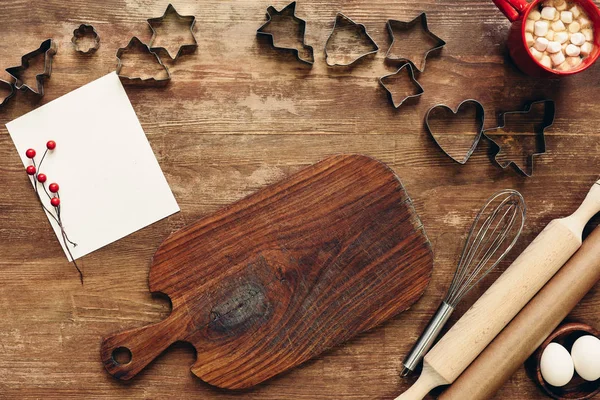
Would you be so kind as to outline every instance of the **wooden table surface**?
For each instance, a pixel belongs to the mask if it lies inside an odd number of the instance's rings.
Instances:
[[[312,69],[268,47],[254,36],[271,2],[264,0],[179,0],[174,5],[181,14],[195,14],[198,50],[171,65],[172,80],[166,88],[127,88],[128,94],[182,211],[81,259],[86,281],[82,287],[74,268],[68,263],[34,195],[4,124],[116,68],[115,52],[135,34],[147,42],[151,35],[145,19],[162,15],[168,1],[134,0],[75,1],[41,0],[5,0],[0,15],[0,68],[18,65],[21,56],[51,36],[59,45],[52,76],[40,101],[19,93],[0,112],[0,185],[3,189],[0,217],[0,399],[55,398],[350,399],[391,399],[409,385],[398,376],[403,358],[434,311],[450,283],[462,243],[477,209],[488,195],[504,187],[522,191],[528,205],[528,218],[521,241],[501,267],[507,266],[550,220],[572,213],[598,175],[600,156],[599,111],[600,67],[561,81],[531,79],[518,72],[507,57],[505,42],[509,24],[489,0],[343,1],[300,0],[296,12],[307,21],[307,42],[315,48],[315,63]],[[435,251],[435,272],[425,295],[412,309],[373,330],[249,391],[233,393],[213,388],[193,376],[188,369],[196,357],[192,346],[177,343],[132,381],[124,384],[107,375],[100,361],[99,349],[102,336],[164,319],[170,311],[169,302],[151,295],[146,284],[152,253],[170,233],[301,168],[334,153],[364,153],[384,161],[399,174],[420,215]],[[444,156],[422,127],[426,109],[440,102],[454,107],[465,98],[479,99],[486,109],[486,127],[495,127],[498,112],[520,109],[529,101],[553,97],[557,109],[555,125],[547,131],[547,153],[537,159],[533,178],[527,178],[492,165],[484,142],[464,167]],[[449,43],[439,56],[431,57],[419,79],[426,92],[418,103],[394,109],[376,79],[395,70],[382,62],[390,41],[384,24],[387,19],[408,20],[425,10],[432,30]],[[337,10],[364,24],[383,50],[350,69],[328,69],[322,51]],[[72,31],[81,23],[93,23],[103,43],[96,55],[85,57],[75,53],[70,42]],[[496,396],[500,399],[541,399],[545,397],[521,368]],[[600,289],[597,285],[569,317],[600,329]],[[458,318],[499,272],[467,297],[452,320]],[[110,161],[110,148],[102,150]],[[277,9],[288,3],[276,2]]]

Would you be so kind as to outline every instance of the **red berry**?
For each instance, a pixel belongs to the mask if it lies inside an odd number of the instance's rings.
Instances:
[[[26,154],[27,158],[32,159],[36,156],[36,151],[33,149],[28,149],[26,152]]]
[[[26,168],[26,170],[27,174],[32,176],[35,175],[36,171],[36,170],[35,166],[31,165]]]
[[[59,185],[55,183],[51,183],[49,186],[49,188],[50,192],[55,193],[57,193],[59,190]]]
[[[47,178],[47,176],[45,174],[41,173],[39,175],[38,173],[37,180],[41,183],[42,183],[46,182]]]
[[[54,150],[56,147],[56,142],[52,140],[48,141],[46,145],[48,150]]]
[[[60,199],[57,197],[53,197],[50,202],[52,206],[57,207],[60,205]]]

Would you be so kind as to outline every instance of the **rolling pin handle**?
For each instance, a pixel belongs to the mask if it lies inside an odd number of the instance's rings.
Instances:
[[[598,180],[589,191],[586,197],[577,210],[570,216],[563,218],[563,223],[574,233],[581,239],[582,232],[585,226],[594,215],[600,212],[600,180]]]
[[[430,391],[436,387],[449,384],[449,382],[440,375],[425,361],[423,367],[423,371],[421,375],[413,385],[407,390],[394,400],[421,400],[425,398]]]

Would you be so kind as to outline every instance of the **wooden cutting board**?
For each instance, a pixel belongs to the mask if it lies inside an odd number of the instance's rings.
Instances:
[[[116,334],[105,339],[101,347],[101,357],[107,371],[116,378],[127,380],[133,377],[175,341],[188,341],[197,349],[197,360],[190,370],[205,382],[222,388],[237,389],[250,387],[293,367],[354,336],[379,324],[411,306],[423,293],[430,279],[433,263],[431,246],[410,200],[397,176],[390,168],[374,159],[359,155],[341,155],[328,158],[176,232],[162,243],[154,256],[149,277],[149,290],[166,294],[172,300],[172,314],[162,322]],[[116,354],[125,351],[132,357],[129,362],[115,360]]]

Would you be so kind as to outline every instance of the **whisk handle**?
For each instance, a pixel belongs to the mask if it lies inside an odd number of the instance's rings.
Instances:
[[[402,372],[402,376],[407,376],[413,372],[425,355],[432,347],[454,310],[454,307],[453,307],[444,301],[437,310],[424,331],[406,358],[403,363],[404,367]]]

